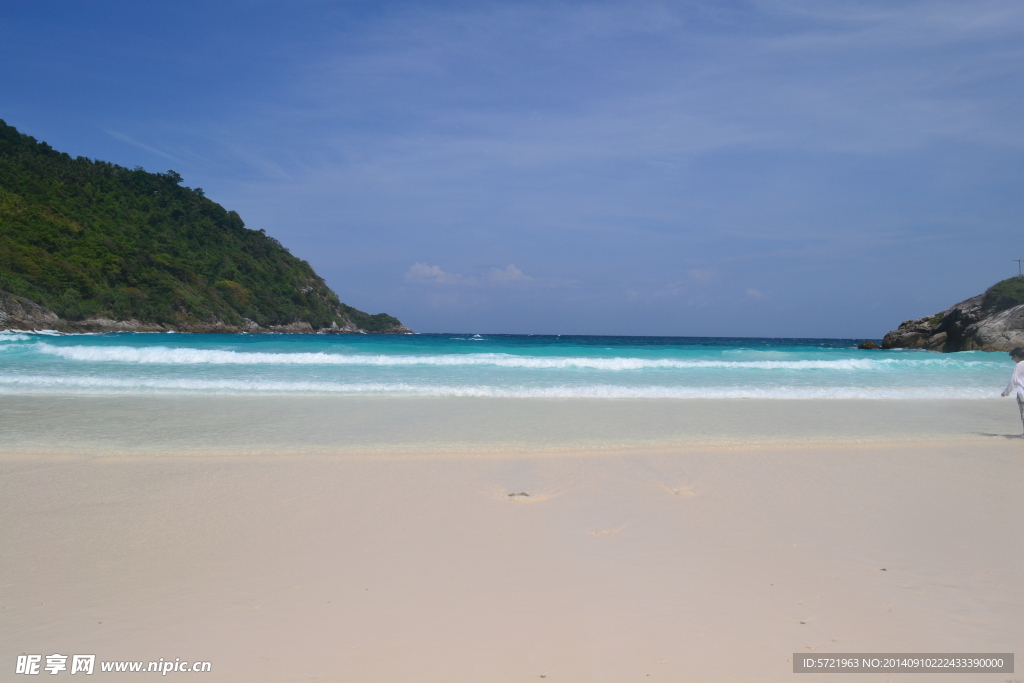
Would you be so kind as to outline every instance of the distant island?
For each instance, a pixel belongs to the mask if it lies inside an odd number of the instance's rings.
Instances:
[[[0,329],[54,329],[67,332],[128,331],[340,333],[411,333],[398,319],[384,313],[371,315],[344,304],[307,262],[296,257],[266,232],[247,229],[239,215],[206,198],[202,190],[182,186],[182,177],[173,171],[155,174],[60,152],[0,121]]]
[[[982,294],[963,301],[942,312],[914,320],[905,321],[897,329],[886,334],[881,348],[920,348],[942,352],[978,350],[987,351],[1005,351],[1024,346],[1024,277],[1018,276],[1001,281]]]

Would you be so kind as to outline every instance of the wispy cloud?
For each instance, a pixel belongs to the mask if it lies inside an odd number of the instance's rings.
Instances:
[[[406,271],[405,278],[406,282],[448,285],[459,285],[475,287],[485,284],[498,286],[537,281],[536,279],[525,274],[512,263],[504,268],[492,267],[483,277],[469,276],[444,271],[439,265],[430,265],[424,262],[417,262]]]
[[[714,281],[718,276],[718,269],[714,267],[708,267],[710,268],[690,269],[688,272],[689,277],[697,282],[706,283]]]
[[[443,271],[439,266],[435,265],[431,266],[425,263],[416,263],[409,268],[405,275],[406,281],[417,283],[427,283],[449,285],[467,285],[474,286],[478,283],[475,277],[465,277],[460,274],[456,274]]]
[[[528,282],[535,279],[526,275],[513,264],[509,264],[505,269],[492,268],[488,274],[488,278],[491,282],[499,284],[508,284],[516,282]]]
[[[104,130],[105,133],[118,140],[136,147],[150,153],[172,161],[178,164],[182,164],[186,163],[182,159],[150,145],[140,142],[129,136],[119,132],[110,130]]]

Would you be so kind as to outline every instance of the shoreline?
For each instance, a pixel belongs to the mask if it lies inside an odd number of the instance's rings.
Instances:
[[[396,451],[511,451],[664,449],[762,444],[829,444],[870,442],[977,441],[1012,439],[1021,430],[1017,408],[1013,400],[843,400],[760,401],[747,399],[550,399],[425,397],[122,396],[0,395],[0,433],[7,435],[0,454],[24,451],[74,454],[86,452],[191,453],[283,453],[320,455]]]

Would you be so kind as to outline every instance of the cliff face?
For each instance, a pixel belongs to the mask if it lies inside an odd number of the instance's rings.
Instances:
[[[52,311],[29,300],[0,290],[0,330],[16,330],[27,331],[50,330],[67,333],[140,332],[235,333],[243,332],[252,333],[335,334],[370,333],[348,319],[340,326],[333,320],[331,326],[315,328],[308,322],[297,322],[281,325],[262,326],[247,318],[242,325],[231,325],[219,320],[203,322],[187,322],[176,324],[145,322],[133,319],[117,320],[102,317],[79,320],[63,320]],[[413,332],[400,323],[373,333],[409,334]]]
[[[938,314],[904,322],[897,329],[886,334],[883,340],[883,348],[919,348],[943,352],[979,350],[986,351],[1005,351],[1024,346],[1024,305],[1003,307],[1016,301],[999,296],[1000,286],[1015,279],[998,284],[984,294],[965,300]]]

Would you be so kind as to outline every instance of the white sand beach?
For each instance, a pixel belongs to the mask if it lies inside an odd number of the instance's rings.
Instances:
[[[98,660],[201,660],[213,663],[205,681],[789,681],[793,652],[1024,652],[1024,447],[1013,401],[638,401],[314,398],[0,396],[1,665],[12,672],[16,654],[95,653]],[[894,680],[900,676],[844,674],[842,680]],[[96,672],[92,680],[127,680],[132,674]],[[1019,674],[987,674],[970,680],[1022,680]],[[838,680],[828,675],[799,674],[797,681]],[[962,673],[927,680],[967,681]]]

